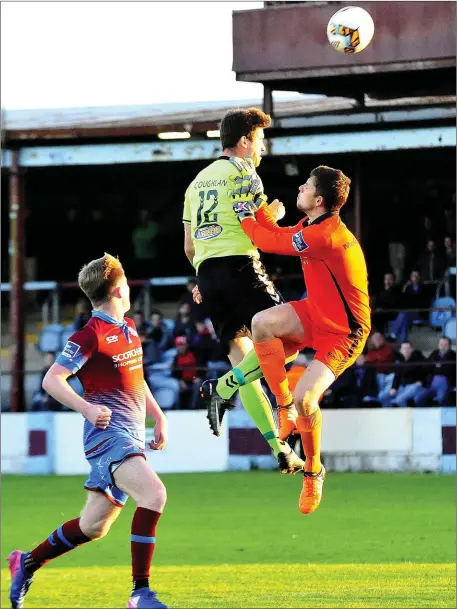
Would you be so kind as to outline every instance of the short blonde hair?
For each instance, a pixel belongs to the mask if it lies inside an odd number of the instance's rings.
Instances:
[[[109,297],[111,291],[116,285],[121,278],[125,276],[124,270],[118,258],[116,258],[107,253],[102,257],[92,261],[83,266],[78,276],[78,282],[81,289],[86,295],[93,305],[98,305],[106,301]]]

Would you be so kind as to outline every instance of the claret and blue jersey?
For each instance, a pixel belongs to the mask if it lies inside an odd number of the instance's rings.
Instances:
[[[106,406],[112,410],[110,425],[104,430],[97,428],[85,419],[84,425],[84,445],[86,452],[108,437],[124,435],[134,439],[144,447],[146,406],[141,342],[133,321],[126,317],[122,323],[99,311],[93,311],[91,318],[84,328],[72,335],[56,361],[78,377],[82,384],[86,401],[101,406]]]

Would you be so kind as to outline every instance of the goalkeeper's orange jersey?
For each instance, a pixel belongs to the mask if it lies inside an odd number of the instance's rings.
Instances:
[[[262,206],[257,213],[257,220],[249,218],[242,221],[242,228],[247,235],[261,251],[285,255],[300,256],[307,290],[308,307],[313,325],[330,332],[364,335],[368,334],[371,326],[366,263],[363,252],[356,238],[347,228],[337,213],[326,213],[311,222],[306,218],[294,227],[280,227],[276,224],[266,206]]]

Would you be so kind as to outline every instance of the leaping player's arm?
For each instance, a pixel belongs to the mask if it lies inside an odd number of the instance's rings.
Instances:
[[[59,402],[80,413],[95,426],[104,429],[108,426],[111,416],[111,410],[104,406],[91,404],[77,394],[68,383],[67,379],[84,365],[95,351],[97,344],[97,338],[92,330],[86,328],[73,334],[68,341],[64,349],[44,377],[42,384],[43,389]]]
[[[191,235],[191,228],[190,224],[184,223],[184,251],[189,261],[193,266],[193,259],[195,254],[195,250],[193,242]]]
[[[255,215],[256,220],[260,226],[272,231],[283,233],[295,233],[299,231],[302,227],[302,220],[297,225],[290,227],[280,227],[277,223],[274,215],[269,208],[268,204],[265,203],[260,206]]]
[[[321,257],[323,253],[328,245],[328,238],[325,233],[319,225],[304,227],[300,224],[296,226],[297,232],[284,232],[276,230],[270,230],[262,226],[253,218],[246,218],[242,220],[241,225],[245,233],[262,252],[296,256],[305,255],[309,257]]]
[[[193,265],[193,259],[195,254],[195,250],[191,234],[191,211],[189,195],[188,196],[188,189],[185,194],[183,215],[184,233],[184,250],[187,257],[191,264]]]

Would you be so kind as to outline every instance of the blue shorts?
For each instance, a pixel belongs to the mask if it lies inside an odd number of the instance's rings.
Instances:
[[[145,457],[145,451],[140,442],[132,438],[125,436],[113,436],[103,440],[93,447],[85,451],[85,456],[91,467],[89,476],[84,485],[84,489],[95,491],[103,492],[108,499],[117,506],[123,507],[129,496],[117,487],[114,482],[113,473],[127,458],[138,455]]]

